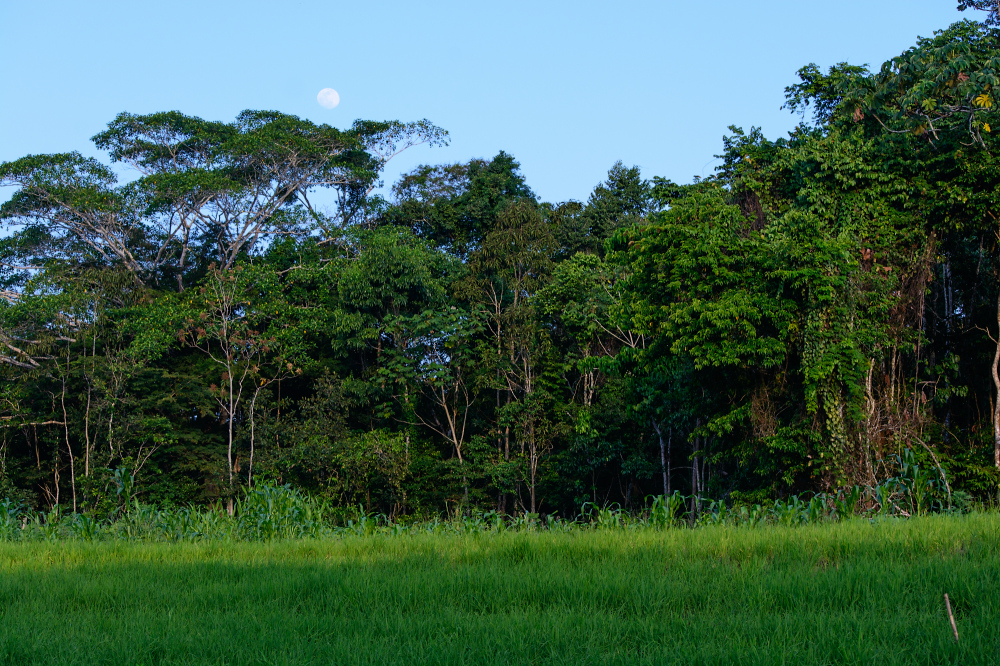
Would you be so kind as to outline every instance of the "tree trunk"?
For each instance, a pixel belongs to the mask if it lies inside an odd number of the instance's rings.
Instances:
[[[663,484],[663,494],[666,498],[669,494],[669,485],[666,449],[666,445],[662,436],[662,431],[661,427],[655,420],[651,419],[653,427],[658,437],[660,453],[662,478]],[[668,436],[672,436],[672,428]]]
[[[89,477],[90,467],[90,457],[91,443],[89,433],[89,426],[91,403],[91,397],[92,387],[88,379],[87,400],[85,415],[85,474],[84,472],[85,477]]]
[[[233,474],[234,468],[232,455],[233,443],[233,431],[234,407],[233,384],[234,378],[231,366],[226,367],[229,373],[228,386],[229,399],[227,456],[228,468],[228,490],[229,498],[227,506],[227,514],[233,516]]]
[[[255,444],[255,403],[261,389],[258,386],[253,399],[250,405],[250,451],[248,469],[248,488],[252,487],[252,469],[254,460]]]
[[[77,500],[75,484],[75,472],[74,457],[68,432],[68,421],[65,403],[66,381],[64,376],[62,382],[62,387],[61,402],[63,417],[64,432],[65,442],[70,461],[71,483],[73,511],[75,514],[77,510]]]
[[[531,514],[537,513],[536,498],[536,481],[538,461],[538,455],[537,442],[535,438],[535,432],[533,421],[529,427],[529,444],[530,448],[529,452],[530,478],[529,476],[530,486],[530,494]]]
[[[1000,366],[1000,296],[998,296],[997,307],[998,335],[996,342],[996,350],[992,365],[992,375],[996,391],[996,399],[994,400],[993,415],[994,443],[994,463],[996,468],[1000,469],[1000,374],[998,374],[998,366]]]
[[[92,366],[91,376],[85,375],[87,383],[87,402],[85,414],[85,477],[89,477],[90,473],[90,454],[92,445],[89,433],[89,426],[91,406],[92,390],[93,385],[92,378],[95,372],[94,361],[96,354],[96,333],[92,338],[92,352],[91,356]],[[85,350],[85,339],[84,341],[84,352]]]
[[[665,485],[666,495],[664,496],[669,496],[671,493],[671,466],[672,444],[672,427],[668,430],[667,453],[666,487]]]
[[[700,506],[700,499],[698,496],[698,489],[699,485],[698,476],[698,456],[695,454],[701,449],[701,439],[699,435],[693,439],[691,488],[692,498],[692,515],[693,519],[697,517],[697,513]],[[699,417],[696,421],[696,428],[700,428],[701,419]]]
[[[699,463],[697,456],[693,456],[692,467],[691,487],[692,499],[692,515],[696,516],[699,505],[699,500],[698,493],[699,483],[698,479]]]

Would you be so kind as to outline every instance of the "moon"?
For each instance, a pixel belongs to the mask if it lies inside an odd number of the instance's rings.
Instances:
[[[323,108],[332,109],[338,106],[340,102],[340,97],[337,91],[331,88],[323,88],[317,95],[317,101]]]

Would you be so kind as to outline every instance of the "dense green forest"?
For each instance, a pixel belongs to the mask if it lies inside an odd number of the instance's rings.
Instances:
[[[447,142],[447,132],[429,123],[359,121],[343,130],[276,112],[245,111],[233,122],[213,122],[175,112],[119,116],[92,140],[111,164],[73,153],[29,156],[0,165],[0,184],[15,190],[0,212],[0,461],[0,497],[106,515],[124,492],[160,506],[232,502],[255,483],[287,484],[331,502],[400,517],[466,510],[576,515],[585,503],[639,508],[649,495],[689,494],[736,503],[878,483],[896,473],[893,460],[904,452],[945,474],[956,497],[996,498],[1000,481],[1000,183],[1000,117],[1000,32],[988,21],[956,23],[875,69],[842,63],[825,70],[808,64],[786,90],[786,107],[803,121],[784,139],[732,126],[715,175],[682,185],[616,163],[585,202],[541,202],[510,155],[416,168],[379,196],[383,168],[399,151]]]

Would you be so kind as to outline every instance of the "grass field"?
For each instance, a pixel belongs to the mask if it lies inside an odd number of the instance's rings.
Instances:
[[[262,543],[145,544],[124,542],[0,543],[0,664],[378,664],[910,664],[1000,664],[1000,518],[995,513],[791,527],[544,531],[443,535],[378,536]],[[961,638],[956,645],[942,599],[946,591],[952,600]]]

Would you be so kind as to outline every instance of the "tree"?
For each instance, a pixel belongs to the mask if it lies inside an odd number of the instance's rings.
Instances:
[[[510,205],[499,214],[495,228],[484,237],[482,244],[470,258],[469,273],[458,286],[458,294],[478,311],[484,322],[489,341],[482,346],[482,366],[492,371],[499,418],[496,427],[498,446],[506,460],[511,460],[512,433],[526,464],[525,479],[528,485],[530,513],[537,511],[537,488],[539,467],[551,441],[551,424],[544,411],[545,392],[539,381],[548,344],[538,313],[535,296],[548,280],[555,243],[551,231],[533,201],[523,199]]]
[[[929,38],[922,38],[909,50],[884,64],[878,74],[854,78],[839,85],[839,112],[830,116],[828,123],[841,129],[852,123],[863,126],[884,149],[884,160],[893,159],[914,186],[906,206],[927,219],[926,283],[934,277],[937,238],[948,247],[946,253],[968,252],[970,236],[994,236],[997,221],[992,211],[997,203],[995,163],[990,152],[995,149],[991,123],[996,124],[997,86],[1000,82],[1000,62],[993,31],[981,24],[963,20]],[[943,354],[948,361],[941,368],[953,367],[956,360],[954,325],[963,322],[954,303],[953,267],[962,265],[946,257],[940,267],[951,286],[945,295]],[[993,410],[993,464],[1000,471],[1000,412]],[[986,23],[992,25],[997,20],[995,3],[959,2],[959,8],[990,10]],[[995,399],[1000,396],[995,360],[989,365]],[[997,299],[994,319],[1000,320],[1000,297]],[[976,310],[976,304],[966,303],[962,309],[967,312]],[[1000,346],[994,346],[992,359],[1000,359]],[[984,253],[977,249],[975,261],[981,265]],[[925,306],[921,298],[919,316],[923,323]],[[978,267],[971,283],[981,282]],[[987,329],[993,324],[972,326]],[[981,289],[973,286],[970,296]]]
[[[33,155],[0,165],[0,187],[18,187],[13,196],[0,207],[0,220],[9,228],[27,227],[28,234],[21,233],[20,253],[27,251],[41,257],[62,259],[82,263],[99,263],[105,266],[122,265],[134,274],[143,274],[154,267],[142,252],[146,234],[137,209],[139,205],[129,189],[116,189],[117,176],[108,168],[91,158],[85,158],[76,152],[52,155]],[[26,240],[35,241],[28,247],[24,247]]]
[[[646,217],[652,210],[651,187],[649,183],[641,178],[639,168],[634,166],[628,169],[618,160],[609,171],[607,180],[594,189],[581,216],[582,220],[589,228],[589,234],[596,246],[592,250],[603,254],[605,240],[609,238],[619,229],[643,223]]]
[[[500,213],[513,203],[526,200],[535,201],[535,195],[526,184],[518,163],[512,156],[502,151],[489,161],[479,159],[463,164],[445,165],[437,167],[422,166],[403,177],[393,189],[397,204],[385,215],[384,223],[410,227],[419,236],[463,259],[468,258],[483,242],[487,234],[495,228]]]
[[[612,313],[621,310],[623,296],[621,269],[604,261],[598,255],[579,252],[554,266],[551,280],[537,294],[545,328],[551,331],[553,350],[550,368],[560,379],[562,400],[554,400],[553,411],[565,414],[564,421],[570,436],[565,449],[557,455],[562,473],[594,477],[617,466],[625,482],[625,504],[629,504],[636,479],[646,476],[649,466],[644,453],[644,438],[635,436],[650,425],[646,414],[637,415],[629,406],[634,404],[634,396],[629,390],[633,371],[614,361],[627,349],[645,348],[646,339],[629,328],[623,329],[613,321]],[[593,486],[588,498],[578,491],[573,503],[577,507],[586,499],[596,502]],[[665,451],[661,459],[664,475],[669,464]]]
[[[243,111],[233,123],[210,122],[174,111],[144,115],[122,113],[92,140],[98,148],[109,151],[112,161],[128,164],[142,175],[135,181],[118,187],[115,173],[98,162],[75,153],[33,156],[0,165],[0,186],[18,186],[14,197],[0,208],[0,219],[11,225],[43,229],[46,245],[67,254],[79,243],[106,264],[120,263],[142,280],[156,284],[160,277],[174,276],[181,291],[192,264],[202,272],[211,261],[227,271],[238,261],[281,235],[301,235],[317,224],[327,236],[333,232],[330,220],[315,211],[308,196],[318,188],[336,188],[340,194],[339,219],[349,221],[378,182],[378,175],[388,160],[404,150],[420,143],[445,144],[448,134],[425,120],[413,123],[358,121],[347,132],[272,111]]]
[[[458,309],[453,305],[440,311],[428,310],[417,315],[387,318],[386,324],[395,343],[389,351],[380,372],[386,381],[397,384],[404,394],[396,396],[402,403],[405,418],[412,418],[447,441],[460,465],[466,502],[469,493],[463,448],[469,438],[471,413],[477,400],[481,383],[478,378],[475,339],[482,329],[478,313]],[[419,395],[426,407],[414,403]]]
[[[1000,3],[995,0],[958,0],[957,7],[959,11],[965,11],[970,9],[989,12],[983,22],[985,25],[992,26],[1000,25]]]
[[[238,470],[238,457],[233,457],[237,423],[241,418],[248,386],[251,395],[248,421],[250,429],[251,457],[254,450],[254,408],[261,389],[280,378],[301,372],[289,359],[289,350],[281,348],[276,337],[267,335],[266,309],[262,302],[277,290],[273,274],[264,269],[240,265],[231,270],[212,267],[195,294],[167,297],[157,309],[167,324],[179,316],[184,317],[176,334],[181,344],[201,352],[221,370],[221,386],[212,385],[211,392],[217,403],[219,420],[226,425],[227,508],[231,514]],[[265,376],[261,369],[272,353],[277,355],[275,372]],[[252,482],[252,456],[247,481]]]

